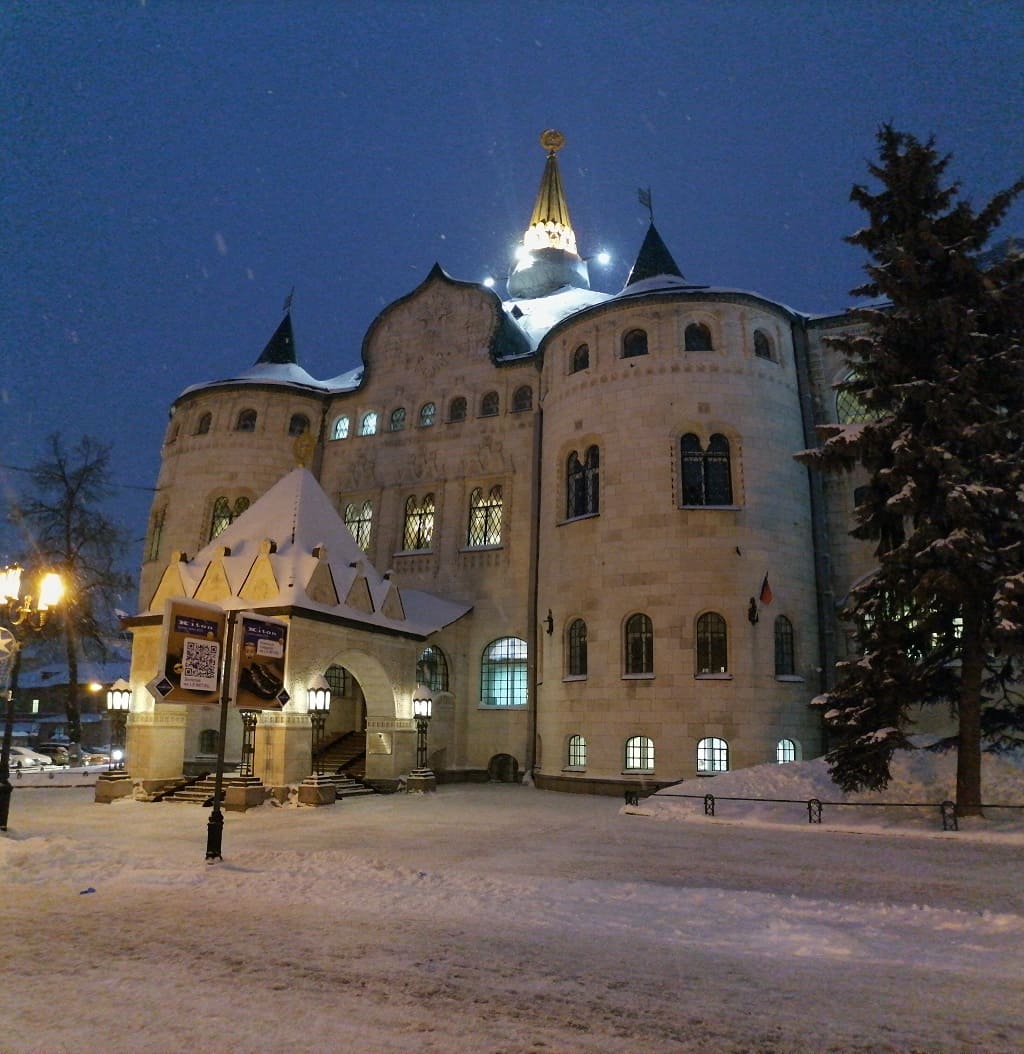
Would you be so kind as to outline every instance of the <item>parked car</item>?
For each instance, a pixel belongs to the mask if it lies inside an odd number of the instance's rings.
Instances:
[[[22,746],[12,745],[10,749],[10,769],[21,769],[36,768],[51,764],[51,757]]]
[[[108,753],[97,748],[82,747],[81,752],[82,765],[100,765],[109,763],[110,757]]]
[[[51,741],[40,744],[39,750],[45,754],[49,755],[54,765],[65,765],[69,764],[71,759],[70,752],[70,744],[56,741]]]

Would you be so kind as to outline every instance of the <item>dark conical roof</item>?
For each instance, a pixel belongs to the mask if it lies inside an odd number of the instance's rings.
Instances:
[[[256,364],[297,364],[291,320],[289,310],[284,317],[265,347]]]
[[[675,261],[652,222],[649,227],[642,245],[626,282],[625,288],[640,281],[659,276],[666,275],[684,278]]]

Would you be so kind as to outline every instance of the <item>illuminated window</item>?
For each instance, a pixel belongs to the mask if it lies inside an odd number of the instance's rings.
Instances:
[[[427,494],[420,500],[414,495],[407,499],[405,510],[404,540],[403,544],[404,550],[427,550],[431,549],[435,508],[433,494]]]
[[[436,411],[436,406],[434,402],[427,402],[421,407],[419,415],[419,423],[421,427],[427,427],[431,426],[435,423]]]
[[[570,373],[576,373],[588,369],[590,364],[590,357],[589,346],[586,342],[576,347],[572,355],[571,368]]]
[[[378,417],[377,413],[373,411],[369,411],[363,415],[360,423],[359,436],[371,436],[376,434]]]
[[[696,630],[696,675],[724,674],[728,672],[727,642],[727,627],[724,618],[715,612],[709,612],[702,615],[697,619]]]
[[[399,407],[392,411],[389,421],[388,428],[389,432],[397,432],[404,429],[406,421],[406,411],[404,407]]]
[[[790,739],[782,739],[778,741],[776,748],[776,761],[780,764],[791,763],[797,761],[797,752],[796,743]]]
[[[499,413],[499,397],[497,392],[492,391],[485,394],[481,401],[480,415],[484,417],[495,416]]]
[[[204,435],[209,433],[212,423],[212,413],[204,413],[199,419],[195,431],[195,435]]]
[[[717,434],[711,436],[706,451],[702,450],[699,438],[691,433],[681,437],[681,448],[683,505],[688,506],[730,506],[733,502],[731,483],[731,459],[729,442],[725,436]]]
[[[723,739],[710,737],[699,740],[697,751],[697,771],[703,773],[723,772],[728,771],[728,743]]]
[[[654,770],[654,743],[652,739],[642,736],[635,736],[627,740],[625,746],[625,769],[631,771],[640,771],[649,772]]]
[[[634,614],[627,619],[624,629],[624,670],[626,675],[652,674],[654,670],[653,663],[653,625],[651,619],[644,614]]]
[[[331,436],[332,440],[342,440],[348,438],[350,431],[350,418],[346,415],[341,415],[336,419],[332,428]]]
[[[501,531],[503,502],[501,485],[495,485],[486,494],[482,488],[476,488],[471,492],[467,541],[467,546],[474,547],[496,546],[501,544]]]
[[[866,407],[856,392],[842,387],[836,396],[836,410],[837,420],[842,424],[850,424],[870,422],[878,419],[879,415]],[[840,385],[856,385],[860,382],[856,372],[849,372]]]
[[[788,676],[795,674],[794,636],[792,623],[787,617],[780,615],[774,620],[775,676]]]
[[[346,525],[360,549],[365,552],[369,551],[371,535],[373,509],[371,501],[367,500],[362,503],[350,503],[345,506],[343,518]]]
[[[487,645],[483,653],[481,664],[481,705],[487,707],[512,707],[525,706],[527,702],[527,646],[525,641],[512,637],[497,639]]]
[[[569,737],[567,745],[567,766],[571,768],[585,768],[587,761],[587,746],[585,738],[581,735],[573,735]]]
[[[597,446],[591,446],[586,451],[582,462],[576,450],[570,454],[567,464],[567,519],[599,513],[599,482],[600,454]]]
[[[461,396],[453,399],[450,404],[449,409],[449,422],[460,422],[465,420],[467,415],[467,400]]]
[[[648,340],[646,331],[639,329],[634,329],[626,333],[622,339],[622,357],[625,358],[641,356],[648,354]]]
[[[707,326],[701,323],[691,323],[684,330],[684,345],[686,351],[708,351],[712,350],[711,332]]]
[[[255,431],[257,416],[256,410],[252,409],[245,409],[239,413],[236,422],[236,430],[242,432],[251,432]]]
[[[249,507],[250,501],[247,497],[240,497],[236,499],[233,505],[226,496],[219,496],[214,502],[211,518],[209,540],[212,540],[222,533],[229,525]]]
[[[772,353],[772,342],[766,333],[759,329],[754,331],[753,340],[755,356],[770,360],[774,357]]]
[[[447,692],[449,688],[449,675],[446,657],[440,649],[434,646],[428,646],[421,653],[417,662],[416,680],[418,684],[424,685],[434,692]]]
[[[570,624],[567,634],[567,675],[574,677],[585,677],[588,672],[587,641],[587,626],[585,621],[581,619],[576,619]]]

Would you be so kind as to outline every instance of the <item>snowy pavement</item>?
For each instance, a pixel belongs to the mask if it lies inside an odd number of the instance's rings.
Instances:
[[[436,795],[378,796],[319,809],[270,806],[226,817],[223,863],[205,863],[207,809],[126,801],[96,806],[89,788],[15,792],[9,836],[0,839],[5,984],[0,991],[0,1048],[4,1051],[327,1051],[528,1054],[821,1051],[1020,1052],[1024,1043],[1024,836],[929,830],[863,830],[721,821],[690,815],[674,823],[628,812],[617,799],[556,794],[521,786],[443,786]]]

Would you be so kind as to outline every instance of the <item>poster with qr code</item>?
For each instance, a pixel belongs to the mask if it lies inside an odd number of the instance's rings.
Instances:
[[[185,703],[211,704],[219,702],[223,653],[226,625],[226,614],[219,606],[173,597],[166,602],[164,620],[163,672],[152,683],[152,690],[161,701]]]

